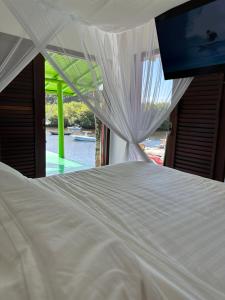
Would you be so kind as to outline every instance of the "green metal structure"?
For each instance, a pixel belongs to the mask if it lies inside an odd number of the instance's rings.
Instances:
[[[59,136],[58,145],[58,150],[59,156],[60,158],[64,158],[64,120],[63,103],[63,97],[62,84],[63,83],[59,82],[57,84],[57,90],[58,108],[58,138]]]
[[[46,94],[53,95],[57,95],[58,111],[58,152],[60,158],[64,158],[64,125],[63,102],[63,96],[77,96],[75,92],[71,88],[60,76],[56,70],[46,61],[45,64],[45,90]],[[73,78],[73,83],[80,92],[84,95],[94,90],[94,88],[90,69],[88,64],[86,60],[82,58],[71,57],[65,56],[61,54],[52,52],[50,55],[54,60],[60,67],[61,70],[71,78]],[[100,84],[101,84],[101,80],[100,69],[96,63],[93,67],[96,73]]]

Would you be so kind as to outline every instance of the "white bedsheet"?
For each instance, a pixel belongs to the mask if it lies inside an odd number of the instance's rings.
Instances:
[[[70,200],[57,193],[49,191],[37,182],[7,171],[0,170],[0,300],[106,300],[146,299],[146,297],[157,298],[157,292],[154,287],[154,283],[145,289],[146,284],[149,283],[149,278],[142,273],[142,267],[135,256],[118,237],[80,208],[78,204],[74,205]]]
[[[225,299],[225,185],[220,183],[192,175],[142,162],[124,164],[59,176],[54,176],[39,180],[44,186],[54,189],[67,196],[75,205],[82,206],[86,212],[104,225],[126,244],[129,249],[139,258],[145,269],[145,276],[149,276],[149,286],[154,282],[159,289],[162,299],[176,300],[181,299],[201,299],[214,300]],[[148,299],[161,299],[157,297]]]
[[[162,300],[199,300],[225,300],[225,186],[220,183],[142,162],[136,162],[85,171],[35,180],[30,180],[16,174],[10,174],[0,169],[0,299],[7,300],[50,300],[131,300]]]

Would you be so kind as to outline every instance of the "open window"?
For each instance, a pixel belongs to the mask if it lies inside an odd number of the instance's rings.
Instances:
[[[52,66],[46,60],[45,65],[45,81],[46,103],[46,172],[47,175],[59,174],[87,169],[103,165],[107,163],[107,152],[105,149],[108,143],[106,139],[105,128],[101,122],[90,109],[82,100],[80,96],[69,86]],[[73,76],[76,86],[83,95],[93,92],[91,84],[90,73],[89,68],[84,58],[79,58],[70,56],[68,60],[63,58],[63,55],[58,53],[51,53],[51,57],[61,64],[61,67],[64,71],[73,72]]]

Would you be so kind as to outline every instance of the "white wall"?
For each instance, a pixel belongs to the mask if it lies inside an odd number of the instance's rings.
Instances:
[[[125,162],[126,161],[125,158],[126,142],[123,140],[111,130],[110,133],[110,139],[109,160],[109,164],[113,164]]]

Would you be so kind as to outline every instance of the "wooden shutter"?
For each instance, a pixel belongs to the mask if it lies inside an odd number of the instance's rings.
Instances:
[[[110,129],[108,128],[103,124],[102,123],[101,140],[101,166],[104,166],[109,164],[109,157],[110,139]]]
[[[38,177],[45,176],[45,130],[44,126],[45,110],[44,70],[44,59],[40,54],[0,93],[0,160],[16,169],[26,176],[31,177]]]
[[[225,132],[222,120],[224,119],[223,113],[224,109],[224,74],[219,73],[195,78],[171,115],[172,129],[171,133],[168,139],[165,165],[182,171],[191,173],[206,177],[223,181],[224,177],[224,169],[220,171],[220,175],[218,175],[218,160],[224,160],[225,152],[221,151],[222,143],[221,138]]]

